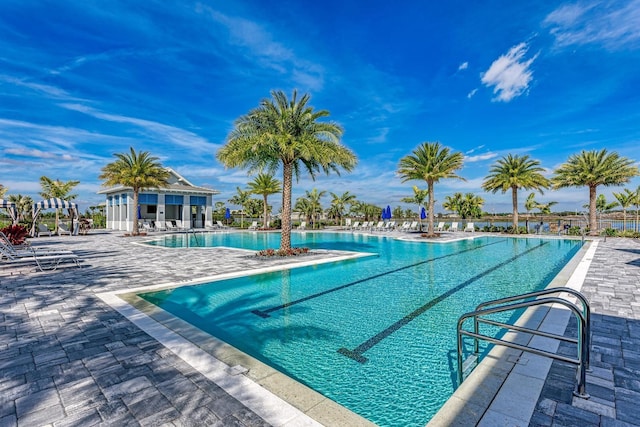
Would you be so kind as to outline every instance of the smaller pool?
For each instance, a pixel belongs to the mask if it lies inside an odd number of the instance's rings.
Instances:
[[[431,244],[349,233],[294,233],[293,246],[359,250],[373,253],[377,256],[243,277],[140,294],[142,298],[281,371],[381,426],[424,426],[456,389],[456,321],[462,313],[473,310],[479,302],[545,288],[582,245],[579,241],[529,238],[483,237],[446,243]],[[226,233],[204,235],[203,243],[212,246],[233,246],[256,250],[279,245],[279,233]],[[173,235],[155,243],[174,247],[186,243],[189,235]]]

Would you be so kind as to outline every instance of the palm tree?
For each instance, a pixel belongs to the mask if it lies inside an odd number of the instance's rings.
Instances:
[[[463,167],[463,154],[459,152],[455,153],[450,153],[450,149],[446,147],[442,147],[439,142],[424,142],[413,151],[412,154],[405,157],[400,160],[398,172],[404,182],[408,180],[425,180],[427,183],[428,199],[429,199],[428,206],[429,236],[435,235],[434,230],[434,183],[446,178],[455,178],[463,180],[465,179],[455,174],[455,171]]]
[[[316,223],[319,223],[321,213],[323,211],[321,203],[321,198],[326,195],[326,191],[319,191],[315,188],[310,191],[306,191],[304,196],[297,199],[296,204],[296,209],[297,211],[305,214],[309,222],[313,222],[312,228],[315,228]]]
[[[458,214],[462,219],[475,218],[482,216],[482,207],[484,204],[484,199],[472,193],[467,193],[464,195],[457,191],[453,196],[447,196],[443,205],[444,208]]]
[[[8,190],[8,188],[1,184],[0,185],[0,198],[4,198],[5,195]]]
[[[32,214],[33,206],[33,202],[32,198],[28,196],[24,196],[20,194],[15,195],[9,195],[9,201],[13,202],[16,206],[16,212],[17,218],[19,222],[24,221]]]
[[[133,194],[133,205],[137,209],[140,192],[152,188],[159,188],[168,186],[169,172],[162,166],[157,157],[151,156],[150,152],[144,151],[136,152],[132,146],[129,153],[114,153],[117,160],[103,167],[99,179],[104,180],[104,185],[108,186],[121,185],[132,188]],[[132,235],[138,235],[138,216],[133,214],[133,226]]]
[[[259,173],[252,182],[248,183],[249,188],[252,193],[262,195],[263,197],[263,228],[267,228],[268,222],[268,208],[267,197],[272,194],[276,194],[282,191],[281,183],[271,175],[263,173]]]
[[[418,216],[420,223],[420,230],[422,230],[422,226],[421,209],[422,207],[426,207],[424,202],[429,196],[428,190],[421,190],[416,186],[412,187],[414,194],[412,197],[405,197],[400,200],[404,203],[409,203],[416,204],[418,208]]]
[[[347,191],[342,194],[343,195],[338,195],[332,192],[330,194],[332,198],[331,204],[332,208],[335,207],[335,211],[338,215],[340,219],[340,225],[342,228],[342,221],[344,214],[347,205],[353,204],[356,200],[356,196]]]
[[[554,188],[577,187],[587,186],[589,190],[589,226],[591,235],[597,235],[596,203],[597,197],[597,187],[601,185],[607,186],[620,185],[628,182],[632,178],[640,174],[640,170],[634,165],[632,160],[620,156],[615,152],[609,152],[605,149],[600,150],[584,151],[579,154],[572,154],[568,160],[557,169],[551,181]]]
[[[635,195],[632,203],[635,207],[636,212],[635,219],[635,232],[638,232],[639,228],[640,206],[640,186],[638,186],[638,187],[634,193]]]
[[[626,210],[633,204],[636,194],[628,189],[624,189],[624,193],[620,193],[612,192],[617,201],[617,204],[620,205],[623,211],[623,231],[626,231]]]
[[[246,206],[249,202],[251,194],[251,191],[247,191],[243,190],[239,187],[237,187],[237,193],[232,197],[228,200],[230,204],[236,205],[241,207],[241,229],[243,228],[243,224]]]
[[[357,163],[355,154],[339,142],[344,130],[336,123],[318,122],[321,118],[329,116],[329,112],[325,110],[314,111],[308,104],[310,97],[307,93],[299,99],[295,89],[290,101],[282,91],[271,91],[272,99],[264,99],[259,106],[236,120],[235,127],[228,136],[226,144],[217,152],[217,157],[226,167],[242,167],[254,171],[268,170],[272,172],[282,167],[283,178],[281,251],[291,249],[291,199],[293,177],[299,178],[301,169],[306,170],[313,180],[317,173],[322,171],[328,174],[333,171],[339,174],[341,168],[350,172]]]
[[[69,194],[74,187],[78,185],[81,181],[71,181],[63,182],[58,179],[53,180],[43,175],[40,179],[40,184],[43,190],[38,194],[45,199],[58,198],[65,200],[72,200],[77,198],[77,194]],[[55,208],[55,228],[58,229],[59,221],[59,208]]]
[[[528,155],[520,156],[508,154],[493,165],[488,176],[484,180],[482,187],[485,191],[490,191],[495,194],[499,189],[503,194],[511,188],[512,196],[512,205],[513,213],[512,224],[514,233],[518,233],[518,190],[522,188],[527,190],[534,189],[542,192],[542,190],[549,187],[549,180],[541,174],[545,170],[539,166],[540,162],[536,160],[530,159]]]

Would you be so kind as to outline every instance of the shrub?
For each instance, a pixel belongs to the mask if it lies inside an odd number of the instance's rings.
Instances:
[[[310,248],[304,247],[302,248],[291,248],[287,250],[264,249],[256,253],[256,256],[263,257],[269,257],[278,256],[282,257],[289,256],[295,256],[308,253]]]
[[[616,229],[611,228],[607,228],[603,230],[603,234],[608,237],[613,237],[617,235],[618,233]]]
[[[11,225],[6,227],[1,230],[8,238],[11,243],[15,245],[20,245],[25,243],[26,238],[28,234],[27,228],[21,225]]]

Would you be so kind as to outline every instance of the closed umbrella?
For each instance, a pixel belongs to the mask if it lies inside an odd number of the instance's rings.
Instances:
[[[420,218],[421,220],[420,225],[420,229],[422,232],[422,220],[426,219],[426,211],[424,207],[422,207],[420,213]]]
[[[392,217],[391,207],[388,205],[387,204],[386,211],[386,215],[387,219],[391,219]]]

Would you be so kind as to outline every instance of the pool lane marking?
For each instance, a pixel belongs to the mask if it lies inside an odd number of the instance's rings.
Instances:
[[[362,354],[396,331],[404,326],[440,302],[479,279],[529,253],[549,243],[541,241],[540,245],[529,249],[502,262],[476,275],[430,301],[412,312],[361,344],[352,350],[343,347],[337,350],[337,352],[354,360],[360,363],[364,363],[369,359],[362,355]]]
[[[264,310],[252,310],[252,313],[264,318],[270,317],[269,313],[287,308],[291,306],[346,288],[374,279],[381,277],[430,262],[486,247],[491,245],[500,243],[506,241],[506,239],[467,249],[457,252],[433,258],[385,272],[381,273],[333,288],[292,301]]]

